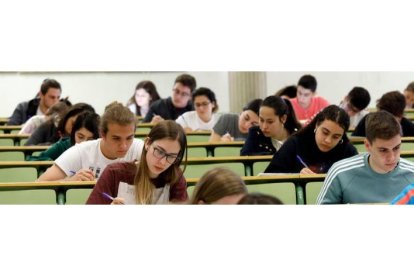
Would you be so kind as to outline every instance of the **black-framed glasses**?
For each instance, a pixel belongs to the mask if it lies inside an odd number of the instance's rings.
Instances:
[[[177,154],[169,154],[167,153],[163,150],[157,146],[153,143],[152,145],[153,149],[153,154],[155,158],[160,159],[164,158],[165,157],[167,162],[171,164],[174,164],[179,159]]]

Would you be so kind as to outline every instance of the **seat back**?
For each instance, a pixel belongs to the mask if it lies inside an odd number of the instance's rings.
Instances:
[[[66,195],[66,205],[84,205],[89,197],[93,189],[91,188],[87,189],[71,189],[67,190]]]
[[[260,193],[274,196],[280,199],[284,204],[288,204],[295,205],[297,204],[296,196],[296,192],[295,185],[292,183],[267,183],[263,184],[251,184],[247,185],[248,192],[251,193]]]
[[[0,146],[14,146],[14,142],[13,139],[9,138],[0,138]]]
[[[0,152],[0,161],[25,161],[25,157],[23,152],[19,151],[9,151],[7,152]]]
[[[244,169],[244,165],[241,163],[217,163],[213,164],[187,165],[186,171],[184,172],[184,176],[187,178],[200,178],[209,170],[213,168],[220,167],[225,167],[233,171],[237,174],[241,176],[245,175]]]
[[[306,184],[305,188],[305,192],[306,204],[308,205],[312,205],[316,204],[316,201],[320,191],[323,185],[323,182],[310,182]]]
[[[262,161],[258,162],[255,162],[253,165],[253,175],[258,175],[259,173],[263,173],[267,167],[269,165],[270,161]]]
[[[56,195],[54,190],[25,190],[21,191],[0,191],[0,204],[56,204]],[[37,178],[37,172],[36,168],[25,167],[21,168],[8,168],[0,169],[0,182],[34,182]]]

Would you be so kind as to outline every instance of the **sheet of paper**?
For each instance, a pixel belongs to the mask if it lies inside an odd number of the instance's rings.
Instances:
[[[124,182],[120,182],[119,184],[117,197],[123,198],[125,200],[124,202],[126,205],[131,204],[136,204],[135,193],[135,186],[129,184]]]

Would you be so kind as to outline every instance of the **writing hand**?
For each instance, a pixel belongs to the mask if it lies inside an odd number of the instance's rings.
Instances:
[[[82,169],[78,171],[77,170],[76,174],[68,178],[69,180],[78,181],[91,181],[95,179],[95,177],[93,171],[89,169]]]
[[[120,197],[115,197],[117,198],[114,198],[111,204],[112,205],[124,205],[125,203],[125,199]]]
[[[234,138],[228,133],[224,134],[221,138],[221,141],[226,142],[234,141]]]
[[[154,123],[158,123],[164,120],[164,118],[160,117],[162,116],[156,115],[154,116],[153,117],[151,121],[151,123],[156,124]]]
[[[308,168],[303,168],[300,172],[300,174],[315,174],[313,171]]]

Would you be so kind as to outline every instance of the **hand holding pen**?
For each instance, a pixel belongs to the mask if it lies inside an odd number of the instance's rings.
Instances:
[[[299,155],[296,155],[297,160],[305,167],[300,171],[300,174],[316,174],[311,170],[310,170],[308,166]]]
[[[227,134],[225,134],[221,137],[221,141],[225,142],[229,142],[234,141],[234,139],[230,134],[228,130],[226,133]]]
[[[77,172],[72,170],[69,172],[72,174],[69,178],[70,180],[77,181],[91,181],[95,180],[95,177],[93,171],[89,169],[82,169],[78,171]]]
[[[164,118],[159,115],[158,115],[155,113],[153,113],[153,117],[151,121],[151,123],[155,124],[160,122],[164,120]]]
[[[111,205],[124,205],[125,203],[124,204],[124,199],[119,197],[117,197],[115,198],[104,192],[102,192],[102,195],[106,198],[112,200]]]

